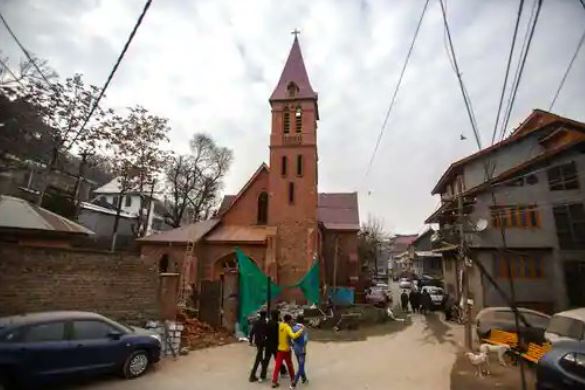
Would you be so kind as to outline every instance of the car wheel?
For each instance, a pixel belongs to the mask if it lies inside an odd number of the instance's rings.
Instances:
[[[124,364],[123,369],[123,374],[125,378],[130,379],[135,378],[143,374],[147,369],[149,365],[149,360],[147,351],[142,350],[138,350],[131,353],[127,358]]]

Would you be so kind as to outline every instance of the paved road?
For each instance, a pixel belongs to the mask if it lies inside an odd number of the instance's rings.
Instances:
[[[457,342],[461,340],[461,329],[442,322],[438,316],[432,314],[426,317],[414,314],[412,325],[401,331],[388,335],[371,337],[364,341],[348,342],[310,343],[306,369],[311,383],[306,389],[408,389],[450,389],[450,374],[459,346]],[[116,378],[107,379],[75,388],[81,390],[99,389],[104,390],[196,389],[231,390],[266,389],[270,387],[269,383],[246,383],[254,353],[254,348],[242,343],[197,351],[175,361],[169,360],[162,362],[156,369],[133,381],[123,381]],[[281,388],[288,388],[288,381],[281,382]]]

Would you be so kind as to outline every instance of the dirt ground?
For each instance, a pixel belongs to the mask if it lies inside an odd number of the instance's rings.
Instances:
[[[311,383],[305,388],[316,389],[414,389],[449,389],[451,368],[454,364],[458,348],[456,340],[462,338],[458,329],[454,329],[431,316],[425,318],[415,315],[411,325],[394,332],[369,337],[363,341],[345,342],[310,342],[307,357],[307,374]],[[132,381],[124,381],[117,378],[106,378],[90,383],[74,386],[69,389],[137,390],[162,389],[188,389],[241,390],[271,388],[269,383],[247,383],[255,349],[244,343],[230,345],[191,352],[188,356],[163,361],[145,375]],[[290,382],[286,379],[281,381],[281,388],[287,388]]]

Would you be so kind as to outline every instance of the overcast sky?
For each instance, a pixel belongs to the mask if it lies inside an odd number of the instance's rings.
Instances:
[[[431,0],[414,52],[370,175],[364,174],[424,1],[323,0],[285,1],[154,0],[152,5],[107,93],[106,106],[123,107],[138,104],[170,119],[172,149],[186,153],[189,139],[194,132],[204,131],[235,151],[235,161],[226,181],[225,193],[236,193],[262,161],[267,161],[271,111],[267,100],[277,82],[292,43],[291,29],[301,29],[300,42],[311,83],[319,95],[319,191],[359,191],[361,221],[372,215],[381,218],[392,233],[416,233],[422,230],[424,220],[439,202],[429,192],[451,162],[477,150],[456,80],[446,55],[439,2]],[[143,6],[145,0],[0,0],[0,9],[26,48],[47,61],[63,77],[82,72],[87,81],[102,86]],[[484,145],[491,135],[517,8],[517,0],[448,0],[448,14],[458,60],[476,112]],[[577,0],[545,0],[510,123],[514,127],[535,108],[547,109],[585,26],[585,11]],[[585,122],[585,53],[583,49],[553,110],[558,113]],[[0,28],[0,48],[15,67],[20,52],[5,30]],[[529,14],[533,2],[527,0],[524,14]],[[526,18],[519,36],[524,35]],[[460,133],[468,139],[459,141]]]

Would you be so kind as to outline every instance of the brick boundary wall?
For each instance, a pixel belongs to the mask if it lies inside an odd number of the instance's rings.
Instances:
[[[157,266],[140,260],[139,254],[117,253],[50,248],[35,248],[1,244],[0,249],[0,316],[51,310],[76,310],[97,312],[111,318],[135,324],[142,324],[147,320],[151,320],[160,318],[159,297],[159,278]]]

